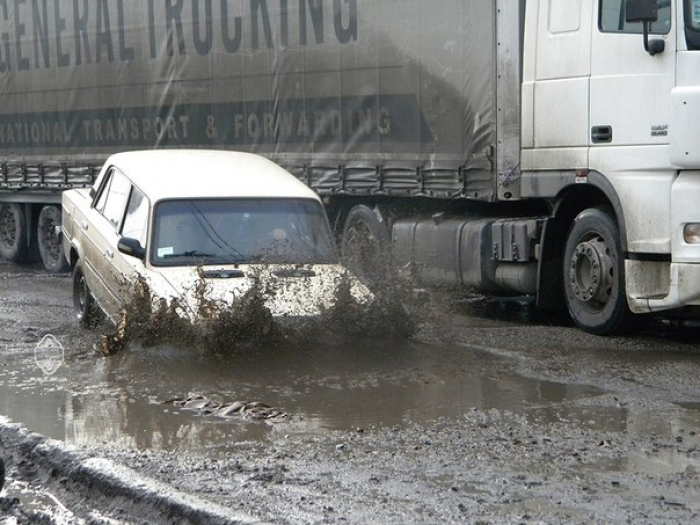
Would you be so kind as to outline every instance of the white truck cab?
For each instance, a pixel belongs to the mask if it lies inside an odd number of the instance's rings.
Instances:
[[[627,308],[636,314],[700,304],[700,181],[700,144],[696,132],[700,118],[700,0],[538,0],[526,2],[523,60],[521,150],[522,175],[519,198],[557,198],[557,214],[563,226],[555,234],[566,237],[563,261],[564,296],[573,319],[584,328],[601,332],[620,322]],[[605,238],[619,236],[619,244]]]

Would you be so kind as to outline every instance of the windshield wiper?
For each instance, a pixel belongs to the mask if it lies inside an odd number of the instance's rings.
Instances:
[[[243,259],[232,254],[215,254],[204,252],[197,250],[191,250],[187,251],[163,255],[163,259],[182,258],[205,259],[209,260],[214,259],[217,264],[240,264]]]
[[[190,250],[182,252],[169,254],[164,255],[163,258],[189,257],[211,258],[216,257],[221,257],[218,255],[212,254],[210,253],[202,252],[198,250]]]

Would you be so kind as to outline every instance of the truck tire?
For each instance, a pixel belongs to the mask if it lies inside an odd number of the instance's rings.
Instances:
[[[564,294],[568,310],[576,325],[588,332],[600,335],[611,335],[626,332],[631,328],[633,316],[629,309],[626,297],[624,277],[624,264],[621,247],[619,228],[606,210],[598,208],[591,208],[583,211],[576,217],[568,233],[563,262]]]
[[[64,255],[59,228],[61,224],[61,211],[59,207],[54,205],[46,205],[41,210],[37,222],[37,240],[39,253],[45,269],[50,272],[57,273],[68,271],[69,267],[68,262]]]
[[[0,203],[0,257],[11,262],[20,262],[25,259],[27,252],[26,248],[27,244],[26,233],[26,216],[20,204],[12,203]]]
[[[366,205],[356,205],[351,209],[346,218],[344,224],[341,243],[342,254],[348,265],[362,279],[367,282],[377,282],[382,279],[388,262],[390,243],[390,235],[385,222],[380,220],[376,211]]]
[[[100,311],[93,298],[84,276],[82,268],[82,264],[79,259],[75,265],[73,272],[73,303],[77,318],[81,326],[88,328],[95,327],[99,322],[101,318]]]

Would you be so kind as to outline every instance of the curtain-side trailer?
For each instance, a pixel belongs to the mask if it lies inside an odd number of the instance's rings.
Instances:
[[[541,307],[566,308],[581,328],[601,335],[626,329],[637,314],[700,305],[700,144],[693,132],[700,121],[700,0],[208,0],[0,0],[0,257],[21,261],[36,245],[48,270],[66,268],[58,236],[60,191],[90,184],[107,155],[121,150],[188,147],[246,150],[265,154],[297,175],[324,198],[344,251],[361,259],[367,276],[376,275],[380,259],[387,255],[422,283],[499,294],[532,294]]]

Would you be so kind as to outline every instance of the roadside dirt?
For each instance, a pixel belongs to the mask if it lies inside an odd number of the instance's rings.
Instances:
[[[72,317],[69,279],[2,265],[0,279],[0,413],[36,431],[70,444],[83,457],[107,458],[188,494],[238,513],[273,523],[525,523],[696,522],[700,517],[697,495],[700,485],[700,347],[695,326],[678,327],[653,319],[642,332],[630,338],[599,338],[537,316],[526,302],[471,298],[455,310],[419,319],[422,328],[410,338],[319,335],[288,346],[248,347],[221,357],[186,345],[133,345],[114,357],[102,358],[99,351],[100,331],[78,330]],[[34,523],[27,513],[37,511],[21,484],[52,494],[71,514],[60,515],[57,503],[45,505],[47,523],[128,521],[129,504],[94,491],[94,508],[86,509],[61,480],[42,475],[46,466],[25,462],[2,444],[0,454],[8,457],[8,483],[16,496],[3,492],[0,502],[17,522]],[[291,418],[278,422],[241,417],[217,417],[164,403],[193,391],[223,403],[258,401],[285,411]],[[47,376],[35,362],[36,346],[48,333],[57,338],[65,352],[57,372]]]

